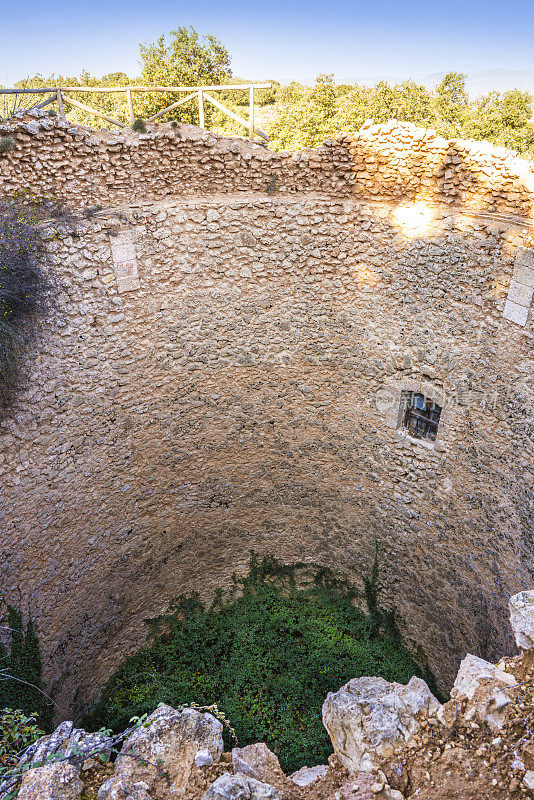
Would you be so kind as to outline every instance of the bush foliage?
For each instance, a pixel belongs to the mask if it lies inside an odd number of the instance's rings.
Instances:
[[[412,81],[391,85],[384,81],[370,87],[353,84],[335,84],[331,75],[320,75],[313,87],[293,83],[279,88],[276,94],[276,113],[269,131],[272,146],[290,150],[297,150],[303,147],[316,147],[338,131],[357,131],[368,118],[379,124],[394,119],[433,129],[446,138],[485,139],[496,145],[506,146],[529,158],[534,158],[534,127],[532,123],[532,97],[529,93],[516,90],[503,93],[493,92],[474,100],[469,100],[465,86],[465,76],[458,73],[449,73],[433,91]]]
[[[0,781],[3,774],[15,767],[22,751],[37,740],[45,732],[38,727],[35,714],[28,716],[19,709],[4,708],[0,710]]]
[[[8,645],[0,644],[0,709],[18,709],[22,714],[37,715],[40,725],[47,726],[51,723],[52,702],[46,697],[41,688],[42,676],[42,665],[39,642],[30,616],[25,626],[22,611],[8,604],[1,628],[8,633],[6,638]]]
[[[306,764],[323,763],[331,752],[331,743],[322,725],[321,708],[328,691],[336,690],[351,678],[366,675],[379,675],[406,683],[413,674],[423,674],[404,645],[391,617],[373,607],[372,615],[363,613],[354,604],[355,592],[323,568],[306,579],[303,565],[282,566],[273,559],[252,559],[247,577],[235,581],[232,593],[224,599],[221,592],[207,609],[196,596],[182,598],[169,613],[150,622],[154,642],[126,661],[106,686],[98,703],[84,722],[95,729],[105,725],[119,731],[131,717],[153,710],[160,701],[176,706],[194,702],[202,706],[216,703],[233,725],[241,746],[263,740],[277,754],[284,769],[291,772]]]

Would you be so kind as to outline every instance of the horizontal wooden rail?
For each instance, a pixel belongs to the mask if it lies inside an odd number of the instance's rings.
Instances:
[[[120,87],[63,86],[53,87],[38,87],[26,89],[0,89],[0,94],[22,94],[55,93],[59,88],[61,91],[74,92],[92,93],[123,92],[129,90],[133,92],[195,92],[201,89],[210,91],[241,90],[248,90],[252,87],[256,89],[271,88],[270,82],[263,84],[214,85],[198,86],[144,86],[132,85]]]
[[[38,87],[19,89],[0,89],[0,95],[34,95],[49,94],[53,96],[31,107],[41,109],[53,102],[57,102],[60,117],[65,116],[64,103],[73,106],[122,129],[127,127],[126,124],[108,115],[81,102],[70,95],[74,93],[92,94],[111,93],[125,93],[130,125],[135,123],[135,115],[133,99],[133,93],[149,93],[153,92],[168,93],[188,93],[184,97],[150,117],[146,122],[152,123],[193,99],[198,98],[199,125],[203,128],[205,124],[204,99],[248,130],[250,140],[256,134],[268,142],[268,135],[254,125],[254,90],[272,87],[270,83],[250,84],[225,84],[198,86],[146,86],[132,85],[117,87],[72,86]],[[227,107],[209,93],[218,91],[247,91],[248,95],[249,118],[246,119]]]

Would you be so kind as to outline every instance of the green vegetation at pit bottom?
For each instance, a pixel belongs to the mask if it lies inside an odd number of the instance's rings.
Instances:
[[[284,770],[289,773],[305,765],[324,763],[333,749],[322,723],[321,708],[328,691],[335,691],[352,678],[370,674],[405,683],[415,674],[433,682],[431,676],[416,664],[402,640],[391,614],[382,612],[377,604],[377,562],[365,587],[371,613],[365,614],[354,605],[356,592],[325,569],[317,569],[304,585],[304,565],[283,566],[271,557],[260,561],[253,555],[247,577],[234,581],[233,592],[224,598],[220,591],[211,607],[205,608],[196,596],[181,598],[170,613],[150,621],[154,642],[127,660],[108,682],[99,701],[83,722],[90,729],[108,726],[118,731],[126,726],[132,716],[150,712],[161,702],[176,706],[192,703],[203,705],[217,704],[234,728],[241,746],[263,740],[277,754]]]

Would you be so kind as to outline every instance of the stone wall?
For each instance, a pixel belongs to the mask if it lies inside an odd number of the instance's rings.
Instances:
[[[332,566],[360,586],[362,575],[370,573],[376,540],[380,541],[383,603],[397,609],[408,637],[421,647],[443,688],[449,686],[466,649],[489,659],[512,646],[505,623],[507,596],[532,584],[532,314],[528,317],[530,282],[534,281],[529,198],[526,188],[506,216],[514,192],[497,168],[476,196],[467,166],[448,203],[446,184],[424,199],[425,176],[435,168],[422,158],[417,189],[395,149],[409,134],[414,142],[436,139],[409,126],[372,128],[360,133],[369,154],[365,176],[352,152],[355,135],[314,154],[280,155],[192,130],[173,146],[193,148],[159,173],[172,198],[148,179],[159,138],[142,139],[144,176],[125,170],[128,191],[116,183],[112,156],[107,208],[81,223],[73,233],[49,224],[47,234],[58,290],[58,308],[45,323],[28,386],[12,419],[0,431],[2,575],[8,590],[19,586],[30,601],[45,651],[46,676],[62,712],[81,710],[122,659],[145,641],[144,619],[162,611],[182,591],[198,590],[206,598],[234,573],[246,570],[250,550]],[[401,390],[421,391],[444,407],[436,443],[412,439],[397,427]],[[92,171],[65,178],[40,161],[58,192],[81,192],[88,203],[104,198],[104,184]],[[48,137],[58,135],[60,122],[50,132],[26,133],[29,149],[19,151],[20,179],[7,161],[8,180],[30,181],[24,172]],[[342,150],[353,164],[346,171],[332,163],[324,182],[311,164]],[[273,162],[292,165],[285,182],[265,191]],[[210,140],[243,158],[209,163]],[[388,138],[395,181],[383,172],[380,138]],[[172,175],[196,173],[195,182],[174,184]],[[487,156],[503,168],[511,159],[498,151]],[[527,309],[525,321],[515,320],[508,304]]]
[[[16,148],[0,157],[0,174],[4,192],[30,188],[36,192],[56,196],[71,204],[128,204],[140,198],[148,200],[210,192],[280,191],[284,192],[327,191],[341,195],[400,200],[416,199],[454,205],[480,213],[502,213],[532,220],[534,213],[534,173],[530,164],[518,158],[514,151],[491,146],[486,142],[450,141],[406,122],[364,126],[358,133],[339,134],[316,150],[306,149],[298,153],[278,153],[245,140],[224,138],[192,126],[152,125],[146,134],[137,134],[126,129],[119,134],[85,129],[59,117],[51,118],[43,111],[0,122],[0,135],[13,137]]]

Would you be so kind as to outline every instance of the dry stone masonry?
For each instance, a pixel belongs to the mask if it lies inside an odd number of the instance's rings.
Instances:
[[[397,610],[405,635],[424,653],[443,690],[452,686],[461,656],[468,650],[489,661],[513,643],[504,621],[509,595],[533,584],[533,316],[531,310],[534,193],[532,168],[511,152],[479,143],[443,140],[430,131],[394,122],[335,137],[317,150],[276,154],[257,144],[219,137],[189,126],[154,126],[148,134],[94,132],[38,112],[1,123],[0,134],[13,136],[17,147],[0,158],[3,193],[25,189],[59,198],[86,215],[71,230],[53,221],[44,226],[59,294],[55,311],[43,325],[28,387],[0,431],[0,565],[6,590],[29,597],[45,654],[46,679],[64,717],[83,710],[118,664],[146,640],[145,618],[161,613],[180,593],[198,590],[205,599],[247,566],[250,551],[328,565],[358,585],[371,568],[376,540],[380,540],[382,603]],[[413,436],[404,421],[407,397],[441,409],[435,438]]]

